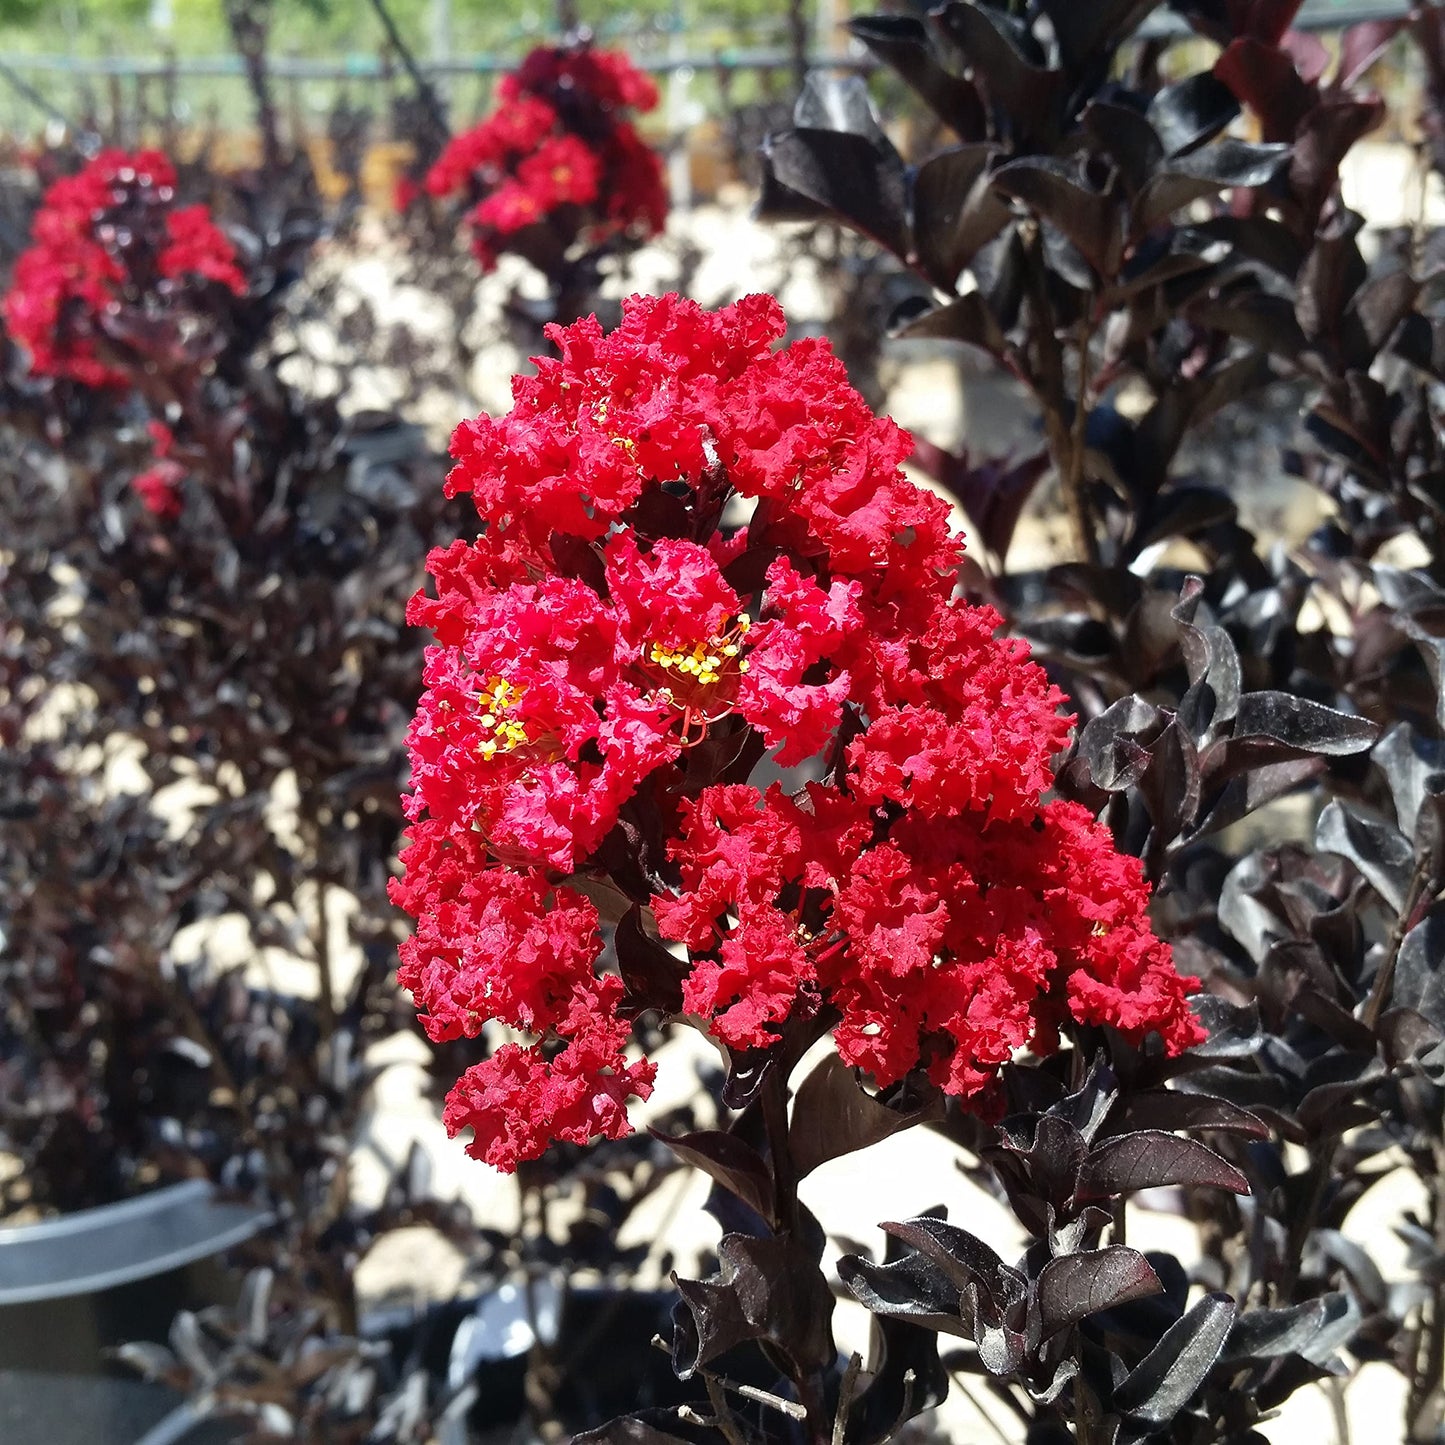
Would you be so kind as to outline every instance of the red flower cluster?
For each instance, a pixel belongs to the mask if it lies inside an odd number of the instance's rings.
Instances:
[[[838,1052],[884,1085],[919,1069],[950,1094],[976,1094],[1018,1049],[1050,1050],[1066,1020],[1112,1025],[1135,1039],[1156,1030],[1175,1051],[1201,1037],[1167,947],[1151,932],[1141,868],[1082,807],[1049,798],[1052,759],[1069,741],[1059,695],[1019,641],[996,637],[1000,616],[954,595],[961,550],[944,504],[903,477],[909,436],[869,411],[822,340],[773,349],[785,326],[776,301],[756,295],[715,313],[674,296],[628,300],[620,328],[606,335],[593,317],[549,333],[562,355],[515,382],[513,411],[458,428],[449,491],[471,493],[485,525],[480,538],[432,554],[436,595],[415,598],[411,620],[435,631],[411,736],[413,828],[394,898],[419,920],[400,969],[433,1038],[475,1037],[492,1020],[525,1034],[467,1071],[449,1099],[448,1128],[473,1128],[472,1154],[509,1169],[550,1141],[625,1133],[627,1096],[647,1097],[654,1071],[624,1055],[630,1013],[661,1003],[603,971],[596,884],[648,911],[674,949],[683,1010],[732,1049],[768,1048],[789,1018],[832,1009]]]
[[[47,191],[34,221],[32,245],[19,257],[2,309],[10,333],[29,350],[34,373],[73,380],[89,386],[125,385],[126,376],[97,357],[94,339],[96,318],[118,304],[146,308],[197,284],[218,284],[240,295],[247,288],[232,245],[212,220],[205,205],[175,206],[176,172],[166,156],[154,150],[130,154],[112,149],[99,154],[78,173],[55,182]]]
[[[546,223],[567,243],[578,237],[593,245],[619,233],[656,234],[664,225],[667,205],[661,163],[623,113],[652,110],[658,103],[657,86],[622,55],[582,43],[564,47],[538,47],[498,85],[498,108],[479,125],[453,139],[425,177],[425,189],[436,198],[462,193],[474,203],[469,216],[475,254],[487,270],[521,231]]]
[[[174,447],[174,437],[170,428],[163,423],[152,420],[147,428],[154,446],[154,458],[150,466],[132,478],[131,486],[146,509],[161,521],[172,521],[182,513],[183,505],[180,488],[187,471],[171,454]]]

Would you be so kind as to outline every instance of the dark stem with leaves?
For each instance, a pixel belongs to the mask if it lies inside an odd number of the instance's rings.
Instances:
[[[371,5],[386,34],[388,44],[403,66],[412,82],[426,118],[434,133],[438,148],[449,138],[449,127],[444,106],[435,88],[417,61],[415,55],[401,34],[384,0],[370,0]]]
[[[278,115],[272,91],[266,55],[270,21],[270,0],[226,0],[226,18],[236,47],[242,58],[256,109],[257,125],[261,135],[264,165],[268,171],[277,172],[283,169],[284,160],[280,138]]]
[[[1387,942],[1385,956],[1377,973],[1374,985],[1362,1016],[1362,1021],[1370,1028],[1375,1028],[1390,999],[1401,946],[1422,900],[1433,884],[1430,852],[1425,851],[1416,863],[1405,899]]]
[[[789,1091],[786,1067],[777,1060],[769,1064],[762,1084],[759,1102],[762,1112],[773,1179],[774,1212],[778,1233],[798,1238],[800,1210],[798,1195],[798,1169],[791,1152],[788,1110]],[[793,1382],[806,1416],[804,1429],[810,1445],[830,1445],[833,1433],[833,1422],[826,1409],[823,1381],[816,1372],[798,1366],[793,1372]]]

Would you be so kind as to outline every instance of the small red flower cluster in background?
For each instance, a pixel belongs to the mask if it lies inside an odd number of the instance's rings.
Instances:
[[[1135,1040],[1154,1030],[1176,1051],[1202,1037],[1167,946],[1152,933],[1142,872],[1083,807],[1047,797],[1071,721],[1023,642],[996,637],[1000,616],[955,595],[962,550],[944,503],[902,475],[911,438],[867,408],[824,341],[775,348],[785,323],[774,299],[756,295],[715,313],[669,295],[628,300],[619,329],[606,335],[593,317],[548,333],[562,355],[515,382],[511,413],[464,423],[454,437],[449,491],[471,493],[484,524],[480,538],[432,554],[435,595],[415,598],[410,618],[435,632],[410,741],[413,826],[393,897],[418,920],[399,970],[434,1040],[475,1037],[493,1020],[522,1035],[468,1070],[449,1097],[447,1127],[474,1130],[470,1153],[506,1170],[561,1141],[626,1133],[626,1099],[649,1095],[655,1068],[626,1054],[630,1019],[647,1006],[687,1014],[733,1050],[767,1049],[791,1020],[830,1011],[838,1053],[885,1086],[917,1070],[952,1095],[977,1094],[1018,1049],[1050,1052],[1067,1021],[1113,1026]],[[653,921],[677,961],[670,992],[604,969],[598,886]]]
[[[97,387],[127,385],[126,375],[100,358],[95,347],[99,319],[111,309],[126,305],[146,311],[182,300],[187,289],[214,283],[240,295],[247,287],[232,245],[203,205],[175,205],[176,174],[170,160],[162,152],[106,150],[95,157],[80,172],[55,182],[46,193],[34,221],[32,245],[17,259],[11,287],[0,308],[11,335],[29,351],[32,373]]]
[[[642,140],[627,113],[651,111],[658,104],[657,86],[621,53],[596,49],[584,41],[561,47],[539,47],[498,84],[497,107],[486,120],[451,141],[425,177],[425,191],[437,198],[461,194],[474,204],[469,216],[474,251],[485,270],[493,268],[501,251],[518,246],[518,233],[546,224],[567,244],[579,239],[593,246],[624,232],[644,237],[659,232],[665,223],[667,202],[660,159]]]
[[[146,509],[161,521],[172,521],[180,515],[183,507],[180,488],[187,471],[171,454],[174,444],[173,432],[163,423],[152,421],[147,426],[154,448],[154,458],[151,465],[132,479],[131,485]]]

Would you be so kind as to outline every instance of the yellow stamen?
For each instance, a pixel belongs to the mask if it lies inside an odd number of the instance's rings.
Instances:
[[[741,639],[752,624],[748,614],[741,614],[723,634],[711,636],[688,645],[676,646],[651,639],[645,646],[642,653],[650,663],[683,680],[693,680],[701,687],[711,687],[721,682],[732,672],[735,664],[737,672],[747,672],[747,664],[741,657],[744,647]],[[667,701],[673,699],[669,690],[665,695]]]
[[[506,715],[519,705],[523,691],[500,676],[493,675],[477,696],[482,710],[478,718],[479,726],[492,732],[492,737],[484,738],[477,746],[477,753],[488,762],[499,752],[507,752],[529,741],[525,725]]]

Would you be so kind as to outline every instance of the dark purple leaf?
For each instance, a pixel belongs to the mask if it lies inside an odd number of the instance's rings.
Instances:
[[[1091,1150],[1080,1171],[1077,1197],[1082,1200],[1105,1198],[1144,1189],[1176,1184],[1220,1188],[1244,1195],[1250,1192],[1248,1180],[1232,1165],[1200,1142],[1155,1130],[1145,1130],[1108,1138]]]
[[[1248,291],[1241,294],[1227,294],[1190,306],[1189,314],[1200,325],[1224,332],[1245,341],[1269,354],[1294,359],[1307,349],[1308,342],[1299,324],[1293,304],[1287,297],[1259,291]]]
[[[1356,240],[1357,226],[1352,220],[1342,220],[1334,223],[1323,232],[1301,266],[1296,291],[1296,315],[1303,334],[1312,342],[1318,343],[1333,337],[1350,301],[1367,279],[1367,269]]]
[[[1232,735],[1236,744],[1250,738],[1282,746],[1293,753],[1335,757],[1352,755],[1367,750],[1379,736],[1379,727],[1367,718],[1341,712],[1306,698],[1279,691],[1267,690],[1246,693],[1240,698]],[[1289,754],[1271,753],[1269,761],[1278,761]]]
[[[800,1179],[825,1162],[871,1146],[909,1127],[942,1117],[942,1098],[938,1095],[930,1106],[907,1113],[898,1112],[871,1096],[857,1083],[852,1070],[836,1054],[828,1053],[800,1085],[793,1106],[788,1141]]]
[[[1064,87],[1064,75],[1048,69],[1038,60],[1026,56],[1020,47],[1025,35],[1009,28],[1009,17],[963,0],[955,0],[930,13],[930,19],[992,105],[1003,112],[1017,131],[1046,138],[1055,134]]]
[[[1136,444],[1140,479],[1152,487],[1161,486],[1169,475],[1171,464],[1187,431],[1218,410],[1257,389],[1270,374],[1266,357],[1246,353],[1187,380],[1179,380],[1167,388],[1136,426]]]
[[[925,24],[914,17],[877,15],[849,21],[848,30],[910,86],[941,120],[965,141],[981,140],[986,133],[986,116],[975,85],[945,69],[933,50]]]
[[[809,74],[794,106],[793,123],[795,129],[845,133],[861,137],[872,143],[881,154],[897,160],[897,154],[877,118],[866,82],[862,76],[813,70]]]
[[[1418,609],[1404,613],[1396,619],[1395,626],[1415,644],[1429,673],[1436,692],[1435,718],[1445,727],[1445,638],[1437,634],[1438,624],[1421,616]],[[1380,575],[1381,569],[1376,569],[1376,576]]]
[[[1147,748],[1151,761],[1138,785],[1156,833],[1156,847],[1177,838],[1193,825],[1201,803],[1202,779],[1197,746],[1187,727],[1176,717],[1168,720],[1156,739]]]
[[[1119,1080],[1113,1069],[1101,1059],[1091,1066],[1082,1086],[1050,1106],[1047,1112],[1049,1119],[1063,1121],[1084,1145],[1091,1143],[1118,1100],[1120,1092]],[[1046,1132],[1035,1136],[1035,1146],[1052,1147],[1054,1141]],[[1073,1154],[1072,1139],[1065,1135],[1069,1142],[1060,1152]],[[1045,1128],[1041,1119],[1040,1128]]]
[[[1393,727],[1374,747],[1371,758],[1385,774],[1395,806],[1397,826],[1406,837],[1415,838],[1420,812],[1427,802],[1445,792],[1445,742],[1420,736],[1407,722]]]
[[[1094,0],[1085,6],[1071,0],[1041,0],[1041,7],[1052,23],[1065,66],[1071,70],[1093,62],[1106,68],[1111,55],[1157,7],[1157,0]]]
[[[1422,1014],[1406,1007],[1392,1007],[1382,1014],[1376,1029],[1387,1062],[1394,1067],[1409,1061],[1423,1064],[1425,1055],[1441,1046],[1445,1038],[1445,1028],[1432,1022]],[[1441,1082],[1432,1074],[1435,1083]]]
[[[1183,1318],[1170,1328],[1156,1346],[1113,1392],[1112,1408],[1137,1423],[1155,1427],[1165,1426],[1184,1408],[1210,1372],[1223,1349],[1236,1317],[1236,1304],[1227,1296],[1213,1293],[1200,1300]]]
[[[1445,905],[1435,904],[1405,936],[1400,946],[1393,983],[1392,1002],[1395,1007],[1409,1009],[1424,1017],[1436,1029],[1445,1031]]]
[[[1403,19],[1390,18],[1366,21],[1352,26],[1344,32],[1340,42],[1339,63],[1334,83],[1341,88],[1353,87],[1385,51],[1406,23]]]
[[[910,1321],[921,1327],[972,1339],[974,1332],[961,1316],[960,1290],[933,1261],[918,1253],[910,1253],[901,1259],[885,1264],[877,1264],[855,1255],[843,1255],[838,1262],[839,1276],[846,1287],[870,1312]]]
[[[1137,740],[1141,736],[1156,733],[1161,721],[1159,710],[1141,698],[1131,695],[1114,703],[1086,724],[1079,736],[1078,748],[1094,783],[1107,791],[1118,792],[1134,786],[1149,767],[1149,753]]]
[[[1295,1111],[1299,1125],[1312,1137],[1336,1137],[1356,1124],[1374,1120],[1374,1113],[1362,1103],[1362,1097],[1386,1075],[1385,1065],[1373,1052],[1369,1053],[1334,1050],[1320,1062],[1330,1065],[1326,1075],[1342,1074],[1339,1078],[1327,1077],[1316,1083],[1319,1073],[1313,1064],[1306,1077],[1307,1088]]]
[[[1242,217],[1228,215],[1214,217],[1201,223],[1197,229],[1209,236],[1224,241],[1236,249],[1241,258],[1254,261],[1281,277],[1293,281],[1304,259],[1306,251],[1299,238],[1280,220],[1264,216]]]
[[[1283,1308],[1250,1310],[1238,1316],[1229,1335],[1222,1359],[1226,1362],[1277,1358],[1288,1354],[1317,1355],[1319,1338],[1325,1332],[1335,1335],[1328,1327],[1344,1320],[1348,1326],[1358,1321],[1358,1314],[1351,1320],[1351,1301],[1345,1293],[1333,1293]],[[1329,1351],[1335,1347],[1331,1341]]]
[[[961,456],[940,448],[920,437],[915,437],[912,460],[956,500],[982,544],[999,557],[1006,555],[1019,518],[1028,499],[1051,463],[1045,451],[1013,464],[1010,459],[989,458],[975,463],[966,453]]]
[[[860,135],[817,129],[794,129],[768,136],[762,153],[778,181],[785,187],[823,206],[902,258],[909,252],[905,174],[896,157]]]
[[[980,348],[999,358],[1008,350],[1008,341],[984,296],[976,290],[908,321],[896,334],[901,338],[942,340],[962,343]]]
[[[753,1147],[735,1134],[711,1130],[673,1136],[654,1129],[648,1131],[686,1163],[696,1167],[739,1198],[764,1219],[773,1217],[773,1183],[767,1164]]]
[[[720,1272],[709,1281],[677,1280],[681,1302],[674,1312],[673,1362],[678,1376],[685,1380],[722,1353],[750,1340],[766,1341],[783,1352],[801,1369],[813,1370],[831,1362],[835,1353],[830,1327],[833,1305],[832,1294],[816,1262],[795,1238],[757,1239],[730,1233],[718,1245]]]
[[[905,1222],[886,1222],[880,1226],[885,1233],[916,1250],[941,1270],[948,1282],[962,1292],[971,1285],[977,1287],[989,1321],[997,1323],[1026,1297],[1027,1287],[1023,1276],[1005,1264],[989,1246],[967,1231],[930,1216],[920,1216]]]
[[[764,155],[758,194],[752,213],[755,220],[768,222],[805,223],[832,219],[832,213],[828,207],[791,190],[779,181]]]
[[[1009,209],[989,184],[988,166],[998,147],[980,144],[948,149],[930,158],[916,171],[913,187],[913,228],[915,255],[911,262],[940,289],[953,293],[963,270],[983,246],[993,239],[1011,219]]]
[[[1231,259],[1228,243],[1207,236],[1197,227],[1171,227],[1166,234],[1144,239],[1126,258],[1117,282],[1110,290],[1111,298],[1122,301],[1168,285],[1167,299],[1161,288],[1158,301],[1174,309],[1187,304],[1196,290],[1213,294],[1221,265]],[[1156,298],[1142,297],[1143,304],[1153,305]],[[1183,277],[1191,278],[1189,282],[1180,282]]]
[[[999,1143],[983,1151],[991,1161],[1012,1174],[1022,1173],[1027,1178],[1033,1204],[1048,1204],[1057,1210],[1063,1208],[1076,1194],[1079,1172],[1088,1148],[1081,1130],[1069,1119],[1051,1111],[1035,1119],[1028,1115],[1007,1118],[999,1130]],[[1086,1094],[1061,1101],[1064,1111],[1077,1110],[1086,1114],[1085,1125],[1097,1111]],[[1014,1201],[1016,1209],[1022,1206],[1017,1196]]]
[[[616,924],[614,941],[619,973],[626,987],[626,1008],[633,1010],[655,1008],[667,1013],[679,1013],[682,1008],[681,982],[685,969],[660,940],[647,933],[643,923],[641,906],[633,904]]]
[[[1409,272],[1401,269],[1373,278],[1360,287],[1350,303],[1347,319],[1356,325],[1360,337],[1356,365],[1368,365],[1389,342],[1405,317],[1410,314],[1420,290],[1419,284]]]
[[[1316,104],[1316,94],[1299,76],[1290,57],[1282,50],[1254,38],[1245,37],[1233,41],[1217,59],[1213,73],[1241,102],[1260,117],[1265,138],[1280,141],[1293,136],[1300,122]]]
[[[1255,1115],[1225,1100],[1171,1090],[1150,1090],[1126,1095],[1119,1108],[1108,1120],[1108,1132],[1122,1134],[1140,1130],[1165,1131],[1216,1130],[1262,1139],[1269,1137],[1269,1128]]]
[[[1226,189],[1266,186],[1281,172],[1290,157],[1288,146],[1255,144],[1227,139],[1171,161],[1154,175],[1141,192],[1134,209],[1135,229],[1142,233],[1194,201],[1218,195]]]
[[[1121,207],[1112,197],[1093,190],[1080,179],[1072,162],[1053,157],[1024,157],[1004,165],[993,173],[993,185],[1053,225],[1079,252],[1099,276],[1108,279],[1117,275],[1121,262],[1124,238]]]
[[[1144,1255],[1121,1245],[1078,1253],[1054,1259],[1043,1267],[1035,1287],[1045,1338],[1091,1314],[1161,1292],[1163,1286]]]
[[[1319,775],[1327,766],[1324,759],[1308,757],[1287,762],[1252,767],[1243,774],[1230,780],[1197,826],[1193,837],[1199,837],[1226,827],[1248,816],[1259,808]],[[1204,770],[1211,781],[1218,777],[1206,757]],[[1215,746],[1227,749],[1227,742]]]
[[[1239,103],[1231,91],[1211,72],[1205,70],[1159,90],[1150,103],[1147,116],[1166,153],[1171,156],[1181,155],[1212,139],[1227,127],[1239,115]]]
[[[1331,800],[1323,810],[1316,825],[1315,847],[1324,852],[1335,853],[1350,859],[1390,908],[1398,913],[1403,906],[1414,862],[1411,843],[1393,826],[1360,815],[1337,800]]]
[[[1180,704],[1180,712],[1196,737],[1201,741],[1237,717],[1242,689],[1242,672],[1237,650],[1232,639],[1224,629],[1204,619],[1196,621],[1200,609],[1203,586],[1201,579],[1192,577],[1186,580],[1179,602],[1170,613],[1179,631],[1179,643],[1191,684]]]
[[[1085,130],[1116,165],[1131,196],[1139,193],[1164,157],[1165,150],[1153,126],[1145,116],[1130,106],[1095,100],[1085,110],[1081,119]]]
[[[1393,341],[1392,350],[1412,365],[1441,380],[1445,380],[1445,321],[1433,320],[1419,314],[1411,314],[1405,318]]]
[[[1318,1229],[1313,1235],[1314,1242],[1327,1258],[1336,1261],[1348,1275],[1364,1303],[1375,1309],[1382,1310],[1387,1308],[1391,1292],[1378,1267],[1363,1246],[1334,1229]]]
[[[1135,556],[1154,543],[1175,538],[1187,538],[1235,518],[1236,510],[1233,499],[1216,488],[1201,486],[1177,486],[1160,493],[1139,518],[1138,531],[1129,544],[1131,554]]]

